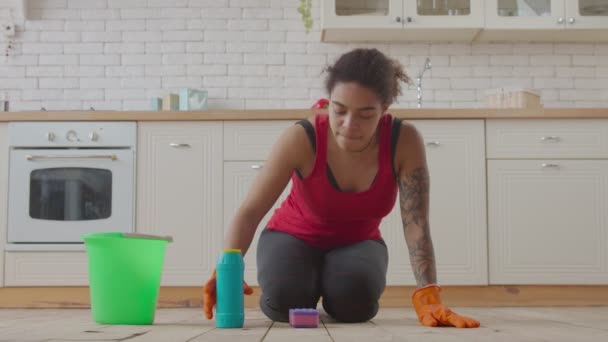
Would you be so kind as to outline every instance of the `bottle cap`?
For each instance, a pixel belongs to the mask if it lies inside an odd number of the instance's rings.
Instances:
[[[224,249],[223,252],[226,253],[241,253],[241,249]]]

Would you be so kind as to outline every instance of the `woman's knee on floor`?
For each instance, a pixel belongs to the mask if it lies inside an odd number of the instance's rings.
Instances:
[[[338,321],[349,323],[365,322],[373,318],[377,314],[379,306],[378,302],[379,298],[378,290],[374,288],[364,281],[359,282],[355,280],[326,282],[324,278],[324,283],[322,295],[323,297],[323,306],[328,314]]]
[[[285,322],[289,322],[289,310],[293,308],[315,308],[320,296],[318,286],[312,282],[300,281],[297,282],[291,281],[284,282],[276,281],[262,288],[262,295],[260,298],[260,306],[263,312],[273,321]]]

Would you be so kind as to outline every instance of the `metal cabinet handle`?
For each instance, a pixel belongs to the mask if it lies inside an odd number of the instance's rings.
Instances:
[[[399,17],[396,17],[396,22],[401,22],[402,21],[401,17],[397,16]]]
[[[192,147],[188,144],[182,143],[171,143],[169,144],[171,147],[178,148],[189,148]]]
[[[428,142],[424,145],[431,147],[437,147],[441,145],[442,144],[438,141],[432,141]]]
[[[570,17],[569,19],[568,17],[568,22],[569,24],[573,24],[575,23],[575,19],[574,17]]]
[[[541,164],[542,168],[559,168],[559,164],[546,163],[542,163],[544,164]]]
[[[556,141],[556,142],[561,140],[562,139],[558,136],[543,136],[542,138],[541,136],[541,141]]]
[[[558,25],[559,24],[563,24],[565,22],[563,17],[559,17],[557,20]]]
[[[412,17],[406,17],[406,22],[410,23],[414,21],[413,20]]]
[[[251,169],[258,170],[263,168],[263,165],[251,165]]]
[[[114,161],[118,159],[116,155],[26,155],[26,160],[30,161],[40,159],[53,159],[51,160],[60,159],[108,159]]]

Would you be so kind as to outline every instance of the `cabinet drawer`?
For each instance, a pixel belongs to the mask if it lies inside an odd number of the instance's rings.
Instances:
[[[539,119],[537,120],[487,120],[487,148],[488,158],[493,159],[534,158],[608,158],[608,120],[598,119],[575,119],[551,120]]]
[[[224,122],[224,160],[241,160],[245,161],[250,160],[265,160],[274,144],[285,129],[294,124],[296,120],[275,120],[271,121],[259,120],[252,121]]]
[[[82,251],[66,252],[52,252],[48,251],[40,252],[9,251],[5,253],[5,286],[88,286],[88,261],[86,252]]]

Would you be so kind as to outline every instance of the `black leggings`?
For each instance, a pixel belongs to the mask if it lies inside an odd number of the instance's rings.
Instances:
[[[316,308],[319,297],[323,298],[322,304],[326,312],[339,322],[364,322],[373,318],[377,313],[379,306],[378,301],[385,287],[388,258],[387,248],[383,240],[369,240],[329,250],[324,250],[312,247],[305,242],[287,233],[265,229],[259,239],[257,253],[258,281],[262,291],[260,306],[265,315],[274,321],[289,322],[289,308]]]

